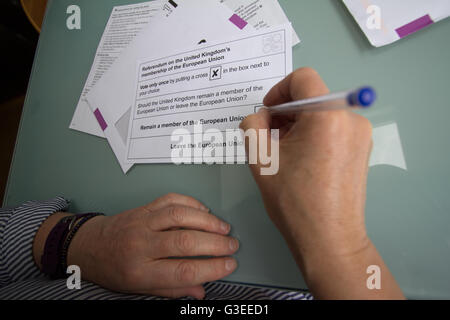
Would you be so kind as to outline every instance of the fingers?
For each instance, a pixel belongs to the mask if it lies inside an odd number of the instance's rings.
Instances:
[[[308,68],[302,68],[295,71],[276,85],[269,91],[264,99],[264,105],[268,106],[272,106],[296,100],[305,99],[322,95],[329,93],[327,86],[319,75],[314,69]]]
[[[169,231],[160,233],[156,239],[154,239],[155,243],[152,247],[152,255],[158,258],[199,256],[226,256],[234,254],[238,249],[239,245],[238,240],[233,238],[211,233],[188,230],[181,230],[177,231]]]
[[[148,227],[154,231],[162,231],[174,228],[184,228],[193,229],[222,234],[228,234],[230,231],[230,225],[211,214],[191,207],[179,205],[171,205],[151,214],[146,217]]]
[[[218,280],[227,276],[233,272],[237,266],[236,260],[232,258],[212,258],[210,259],[173,259],[157,260],[150,263],[148,269],[151,274],[151,277],[142,277],[143,281],[148,281],[145,279],[151,279],[152,283],[146,284],[150,287],[157,287],[172,289],[174,288],[193,287],[200,285],[204,283]]]
[[[295,71],[276,85],[269,91],[264,99],[264,105],[268,106],[272,106],[296,100],[304,99],[323,95],[329,93],[329,91],[326,85],[316,71],[310,68],[302,68]],[[261,109],[258,113],[250,115],[241,123],[240,128],[246,131],[249,129],[269,129],[273,122],[269,113],[267,110]],[[281,123],[275,123],[275,127],[283,129],[283,126],[287,125],[286,121],[295,121],[295,115],[284,116]],[[274,119],[277,120],[280,122],[280,119]],[[280,134],[283,135],[284,131]]]
[[[152,290],[150,293],[155,296],[157,296],[169,298],[175,298],[173,299],[184,297],[192,297],[196,299],[203,299],[205,295],[205,291],[203,287],[204,286],[199,285],[199,286],[183,288],[168,289]]]
[[[241,122],[240,127],[242,130],[246,131],[249,129],[270,129],[271,121],[271,117],[268,111],[262,108],[258,113],[252,114],[248,116]]]
[[[174,193],[170,193],[157,199],[144,207],[148,210],[154,211],[170,206],[178,205],[190,207],[207,212],[210,210],[199,201],[192,197]]]

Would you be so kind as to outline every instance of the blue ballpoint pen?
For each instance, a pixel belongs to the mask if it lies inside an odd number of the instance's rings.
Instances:
[[[376,101],[376,93],[374,89],[370,87],[364,87],[354,90],[333,93],[313,98],[295,101],[271,107],[262,107],[269,111],[273,115],[290,114],[305,111],[317,111],[336,110],[345,109],[368,108]]]

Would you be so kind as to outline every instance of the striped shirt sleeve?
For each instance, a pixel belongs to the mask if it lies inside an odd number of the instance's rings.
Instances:
[[[66,199],[59,197],[45,201],[30,201],[25,203],[18,207],[10,209],[0,209],[0,288],[15,282],[20,281],[39,278],[44,276],[34,262],[33,255],[33,243],[35,235],[40,226],[48,217],[54,213],[68,210],[69,203]]]
[[[69,290],[66,284],[66,279],[51,280],[42,273],[34,263],[32,249],[35,235],[40,226],[51,214],[67,210],[69,202],[63,198],[56,198],[48,201],[31,201],[13,209],[0,209],[0,299],[10,300],[14,299],[65,300],[143,300],[158,300],[166,298],[152,296],[136,295],[113,292],[89,282],[81,280],[81,288],[77,290]],[[308,293],[300,291],[284,290],[243,285],[218,281],[204,284],[207,300],[309,300],[314,298]],[[185,296],[183,299],[192,299]]]

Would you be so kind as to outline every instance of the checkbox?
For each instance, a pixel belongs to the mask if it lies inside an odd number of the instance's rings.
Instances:
[[[210,81],[217,80],[221,79],[222,73],[222,66],[218,66],[214,67],[211,67],[210,72]]]
[[[260,112],[258,111],[263,108],[265,107],[263,106],[255,106],[254,109],[254,113]]]

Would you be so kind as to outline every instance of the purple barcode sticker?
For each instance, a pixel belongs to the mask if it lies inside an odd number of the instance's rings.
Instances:
[[[415,20],[397,29],[396,30],[396,31],[400,38],[403,38],[424,28],[434,23],[430,16],[428,14]]]
[[[240,29],[242,30],[247,24],[248,23],[236,14],[233,14],[229,20],[230,21],[234,24]]]
[[[104,131],[105,131],[108,126],[101,113],[99,109],[97,108],[94,112],[94,114],[103,132]]]

